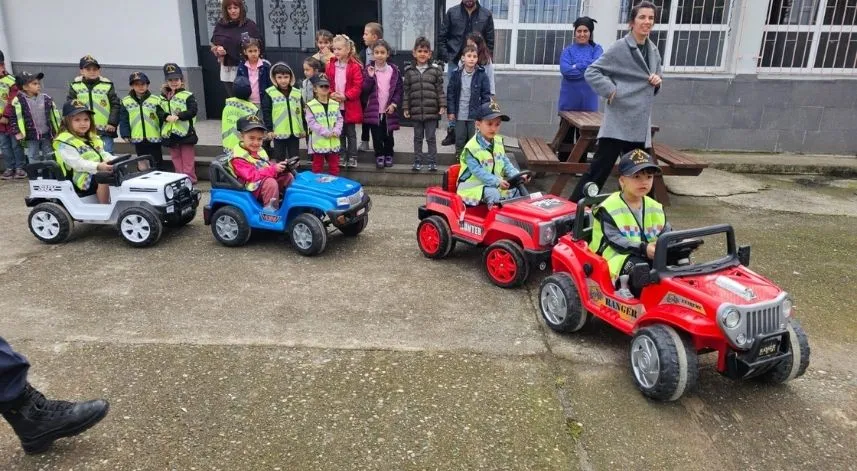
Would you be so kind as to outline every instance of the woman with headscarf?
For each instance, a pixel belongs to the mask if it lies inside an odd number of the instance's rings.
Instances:
[[[575,41],[566,47],[562,53],[560,63],[562,78],[558,107],[558,111],[598,111],[599,97],[585,81],[584,74],[587,68],[604,53],[602,47],[594,42],[593,35],[596,21],[588,17],[581,17],[574,21],[575,35]]]
[[[232,85],[237,74],[238,66],[241,62],[242,43],[252,38],[262,40],[257,26],[255,22],[247,18],[247,13],[243,0],[223,0],[221,16],[215,27],[211,40],[211,51],[215,56],[220,64],[220,76],[227,93],[227,97],[233,97]]]

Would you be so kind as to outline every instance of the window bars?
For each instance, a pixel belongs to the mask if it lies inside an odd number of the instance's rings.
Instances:
[[[662,57],[665,71],[694,73],[701,72],[724,72],[726,68],[726,59],[729,43],[734,0],[653,0],[657,8],[654,28],[650,34],[650,38],[657,45]],[[623,37],[629,32],[630,11],[636,0],[621,0],[619,28],[617,38]]]
[[[857,0],[770,0],[764,28],[764,34],[758,64],[758,71],[768,73],[843,75],[857,75]]]
[[[574,40],[573,23],[580,13],[582,0],[482,0],[480,5],[491,10],[495,20],[495,34],[494,61],[498,69],[556,70],[563,49]]]

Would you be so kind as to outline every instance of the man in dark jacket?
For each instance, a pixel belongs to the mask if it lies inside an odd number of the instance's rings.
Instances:
[[[447,72],[449,78],[456,67],[462,50],[466,44],[466,36],[473,32],[479,32],[485,40],[488,48],[493,55],[495,41],[493,16],[490,10],[482,7],[477,0],[461,0],[461,4],[448,9],[443,19],[438,37],[438,58],[449,64]]]

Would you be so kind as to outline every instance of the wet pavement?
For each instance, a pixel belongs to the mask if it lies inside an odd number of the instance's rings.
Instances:
[[[523,290],[501,290],[490,285],[480,269],[480,251],[459,247],[448,260],[432,261],[421,256],[415,242],[416,208],[424,200],[419,192],[370,188],[375,203],[368,229],[355,240],[334,235],[320,258],[300,258],[279,235],[255,235],[246,248],[230,249],[217,245],[200,216],[183,230],[168,231],[155,248],[138,250],[127,247],[111,228],[78,228],[72,241],[56,248],[40,244],[27,230],[23,182],[0,183],[0,285],[0,333],[32,360],[31,381],[54,398],[108,397],[111,415],[81,437],[58,442],[53,451],[37,457],[24,456],[9,427],[0,426],[0,469],[853,469],[857,446],[857,365],[851,357],[857,343],[854,284],[854,216],[813,215],[782,196],[794,191],[818,206],[846,204],[855,192],[848,180],[755,178],[769,191],[785,191],[764,208],[742,200],[674,196],[667,216],[681,229],[731,221],[740,243],[752,244],[752,269],[778,282],[795,297],[799,317],[812,345],[812,361],[806,376],[782,386],[732,382],[716,374],[711,358],[703,357],[699,387],[672,405],[648,401],[635,390],[627,364],[629,339],[595,321],[576,334],[560,336],[543,327],[535,300],[541,275],[534,276]]]

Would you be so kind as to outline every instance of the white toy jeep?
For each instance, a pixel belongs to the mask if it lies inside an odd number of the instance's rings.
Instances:
[[[135,248],[153,245],[159,240],[164,227],[181,227],[193,220],[200,200],[200,191],[194,189],[191,180],[182,174],[153,170],[155,161],[148,155],[134,157],[123,155],[111,162],[113,166],[113,180],[110,184],[110,204],[99,204],[93,191],[81,192],[75,188],[71,179],[71,170],[66,177],[57,162],[49,161],[30,164],[26,168],[29,181],[29,196],[25,198],[26,205],[33,208],[28,219],[30,231],[40,240],[49,244],[61,243],[67,240],[72,231],[74,222],[88,224],[115,225],[124,239]],[[148,170],[138,170],[141,161],[149,161]]]

